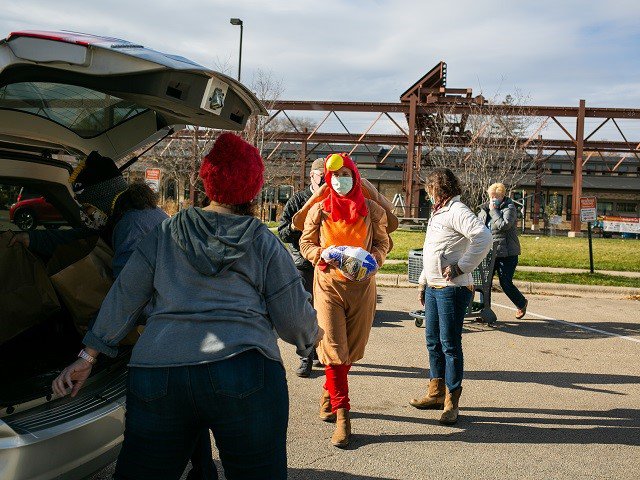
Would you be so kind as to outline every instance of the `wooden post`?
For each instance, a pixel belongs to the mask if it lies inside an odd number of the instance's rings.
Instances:
[[[307,149],[307,142],[306,137],[301,143],[301,148],[300,152],[301,158],[301,163],[300,180],[299,182],[300,186],[299,190],[303,190],[305,188],[306,178],[306,171]],[[303,130],[304,134],[308,134],[308,129],[305,127]]]
[[[189,197],[191,206],[195,206],[196,197],[195,193],[196,171],[196,160],[198,156],[198,127],[196,126],[194,127],[193,146],[193,154],[191,159],[189,179],[190,187],[190,195]]]
[[[585,110],[585,100],[580,100],[576,126],[576,149],[573,174],[574,173],[572,193],[572,208],[571,229],[568,235],[571,237],[581,236],[580,208],[580,198],[582,195],[582,172],[583,158],[584,136]]]
[[[410,98],[410,102],[408,125],[409,129],[408,134],[407,157],[405,167],[404,186],[405,184],[405,204],[409,211],[408,217],[414,217],[413,207],[414,185],[414,166],[416,117],[418,96],[414,94]]]
[[[543,169],[542,157],[543,153],[542,142],[542,137],[540,134],[538,137],[538,144],[537,155],[535,161],[535,185],[533,202],[534,200],[534,206],[532,220],[532,231],[539,230],[539,221],[541,206],[542,185]]]

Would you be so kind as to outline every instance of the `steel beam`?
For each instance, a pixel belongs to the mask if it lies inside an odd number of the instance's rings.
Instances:
[[[313,136],[305,135],[300,132],[279,132],[269,136],[275,142],[283,141],[300,142],[306,139],[310,142],[329,143],[408,146],[408,136],[393,134],[369,134],[364,136],[356,134],[316,132]],[[604,151],[638,153],[639,149],[638,142],[632,142],[600,140],[583,142],[583,151]],[[576,146],[575,141],[564,139],[541,139],[543,150],[574,150]],[[527,138],[520,138],[519,144],[528,149],[537,149],[538,140],[531,141]],[[417,137],[415,145],[429,146],[429,142]],[[459,141],[452,141],[445,144],[446,146],[458,147],[464,145]],[[182,138],[174,136],[173,138]]]
[[[491,114],[502,115],[525,116],[577,117],[580,109],[575,107],[553,106],[522,106],[491,104],[478,105],[437,103],[427,105],[421,104],[416,107],[417,114],[431,114],[445,111],[452,114],[486,115]],[[282,100],[273,102],[273,110],[323,111],[368,112],[409,113],[410,102],[399,103],[391,102],[347,102],[313,101]],[[591,107],[584,110],[584,116],[590,118],[640,119],[640,109],[622,108]]]

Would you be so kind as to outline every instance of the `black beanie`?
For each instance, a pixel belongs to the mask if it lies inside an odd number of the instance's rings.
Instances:
[[[98,152],[92,151],[85,160],[81,161],[71,175],[69,180],[78,201],[82,204],[88,203],[98,208],[108,215],[111,215],[114,203],[118,195],[122,192],[127,189],[127,183],[113,160],[107,157],[103,157]]]

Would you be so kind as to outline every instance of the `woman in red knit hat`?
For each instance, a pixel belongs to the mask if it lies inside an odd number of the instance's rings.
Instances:
[[[159,480],[180,478],[202,430],[212,430],[228,480],[263,478],[282,480],[287,478],[286,437],[288,414],[288,391],[276,336],[296,346],[299,356],[310,355],[319,333],[315,312],[287,250],[265,225],[252,215],[252,202],[263,185],[263,163],[257,149],[234,134],[223,133],[203,161],[200,174],[211,203],[207,208],[188,208],[166,221],[142,240],[107,295],[94,325],[85,337],[81,358],[65,370],[52,384],[55,394],[75,396],[87,379],[100,353],[115,357],[119,341],[135,326],[138,313],[149,304],[147,325],[131,354],[124,439],[114,479]]]
[[[346,153],[329,155],[325,163],[325,177],[330,193],[323,201],[315,204],[308,210],[300,243],[300,252],[315,266],[314,285],[314,302],[318,315],[318,322],[324,333],[317,350],[319,359],[325,366],[326,381],[321,401],[320,416],[325,421],[336,422],[336,428],[331,441],[336,448],[348,446],[351,432],[349,413],[350,408],[347,376],[352,364],[363,357],[376,310],[376,293],[375,272],[358,281],[349,279],[332,259],[333,247],[360,247],[371,254],[380,268],[391,246],[387,230],[387,215],[383,207],[364,196],[359,172],[354,162]]]

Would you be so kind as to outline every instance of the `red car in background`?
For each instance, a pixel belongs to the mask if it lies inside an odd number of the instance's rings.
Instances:
[[[62,225],[67,223],[57,209],[47,201],[43,195],[22,188],[15,203],[10,207],[9,214],[9,219],[21,229],[26,231],[35,229],[38,225],[42,225],[48,228],[57,228]]]

